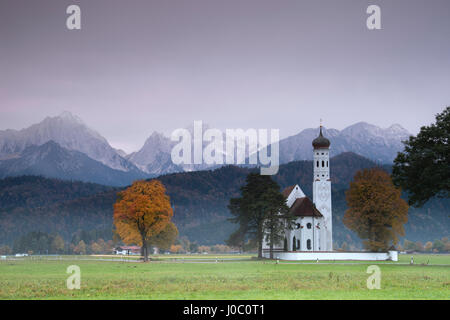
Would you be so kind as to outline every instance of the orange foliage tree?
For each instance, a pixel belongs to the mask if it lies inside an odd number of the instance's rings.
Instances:
[[[165,188],[161,182],[157,180],[149,181],[136,181],[127,189],[119,193],[117,201],[114,205],[114,222],[117,232],[122,240],[127,244],[139,244],[142,248],[142,253],[144,257],[144,261],[148,261],[148,248],[151,243],[151,239],[155,239],[161,232],[168,229],[167,227],[171,222],[173,215],[169,197],[165,192]],[[168,228],[170,229],[173,234],[173,228]]]
[[[346,227],[357,233],[360,238],[363,239],[364,246],[372,251],[383,251],[388,249],[391,243],[397,244],[399,235],[404,237],[404,230],[403,226],[408,220],[407,216],[409,207],[406,202],[401,197],[401,190],[395,187],[388,173],[379,168],[374,168],[370,169],[366,169],[357,172],[346,193],[347,208],[343,221]]]

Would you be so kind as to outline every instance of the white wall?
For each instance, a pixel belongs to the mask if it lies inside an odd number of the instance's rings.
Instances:
[[[351,260],[374,261],[382,261],[387,260],[398,261],[398,251],[390,251],[388,252],[274,252],[274,259],[285,260],[295,260],[299,261],[310,260]],[[269,257],[269,252],[264,250],[263,256],[267,258]]]

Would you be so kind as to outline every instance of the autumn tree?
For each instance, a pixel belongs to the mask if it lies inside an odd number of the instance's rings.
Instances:
[[[127,189],[119,193],[117,201],[114,205],[114,225],[123,242],[127,244],[137,244],[141,246],[143,250],[144,261],[148,262],[148,250],[151,240],[164,230],[171,221],[173,213],[169,197],[165,192],[166,191],[162,183],[156,179],[149,181],[136,181]]]
[[[424,250],[427,252],[431,252],[433,247],[433,243],[430,241],[426,242],[426,243],[424,247]]]
[[[85,243],[82,239],[77,245],[77,246],[73,247],[75,248],[73,249],[74,253],[79,254],[86,254],[86,250],[87,248]]]
[[[94,243],[90,244],[89,248],[90,248],[91,253],[98,254],[102,252],[102,247],[96,242],[92,242]]]
[[[343,220],[346,227],[357,233],[360,238],[363,239],[364,246],[372,251],[382,251],[386,250],[390,247],[391,242],[395,245],[398,241],[398,236],[404,236],[404,230],[403,226],[408,220],[407,216],[409,208],[407,204],[401,197],[401,190],[393,185],[391,178],[386,172],[379,168],[374,168],[370,169],[366,169],[357,172],[346,193],[346,199],[348,208],[345,213]]]
[[[181,253],[182,251],[182,247],[179,243],[178,245],[171,245],[170,248],[170,252],[173,253]]]
[[[12,253],[12,249],[7,245],[2,245],[4,246],[0,246],[0,255],[10,255]]]
[[[448,106],[444,111],[436,116],[436,123],[427,126],[423,126],[417,136],[411,136],[408,141],[404,142],[404,151],[399,153],[394,161],[393,172],[393,180],[395,184],[399,186],[408,193],[409,199],[409,204],[418,207],[422,206],[427,201],[434,196],[448,198],[450,194],[450,108]]]
[[[347,242],[344,241],[342,244],[341,249],[341,251],[348,251],[348,246]]]
[[[64,250],[65,244],[64,240],[63,239],[60,235],[56,235],[53,240],[51,244],[51,250],[55,253],[60,253]]]

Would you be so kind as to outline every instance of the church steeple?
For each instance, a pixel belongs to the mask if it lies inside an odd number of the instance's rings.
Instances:
[[[320,127],[319,136],[313,140],[312,145],[314,149],[313,152],[313,171],[314,175],[313,180],[313,201],[318,210],[323,214],[323,221],[321,226],[320,243],[319,250],[332,251],[332,220],[331,197],[330,163],[329,153],[330,141],[323,136],[323,128],[321,123]]]

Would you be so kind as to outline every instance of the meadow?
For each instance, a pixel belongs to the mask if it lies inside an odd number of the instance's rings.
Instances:
[[[0,299],[224,299],[229,300],[244,299],[441,299],[448,300],[450,296],[450,255],[414,255],[414,264],[410,265],[411,255],[400,255],[399,262],[329,262],[325,261],[313,262],[257,261],[250,255],[168,255],[166,256],[152,256],[153,261],[149,263],[126,261],[133,258],[122,258],[107,256],[97,256],[27,257],[14,259],[0,260]],[[81,270],[81,288],[77,290],[68,290],[65,282],[70,275],[65,272],[69,265],[78,265]],[[377,264],[381,270],[381,288],[369,290],[366,285],[367,278],[371,275],[366,273],[368,265]]]

